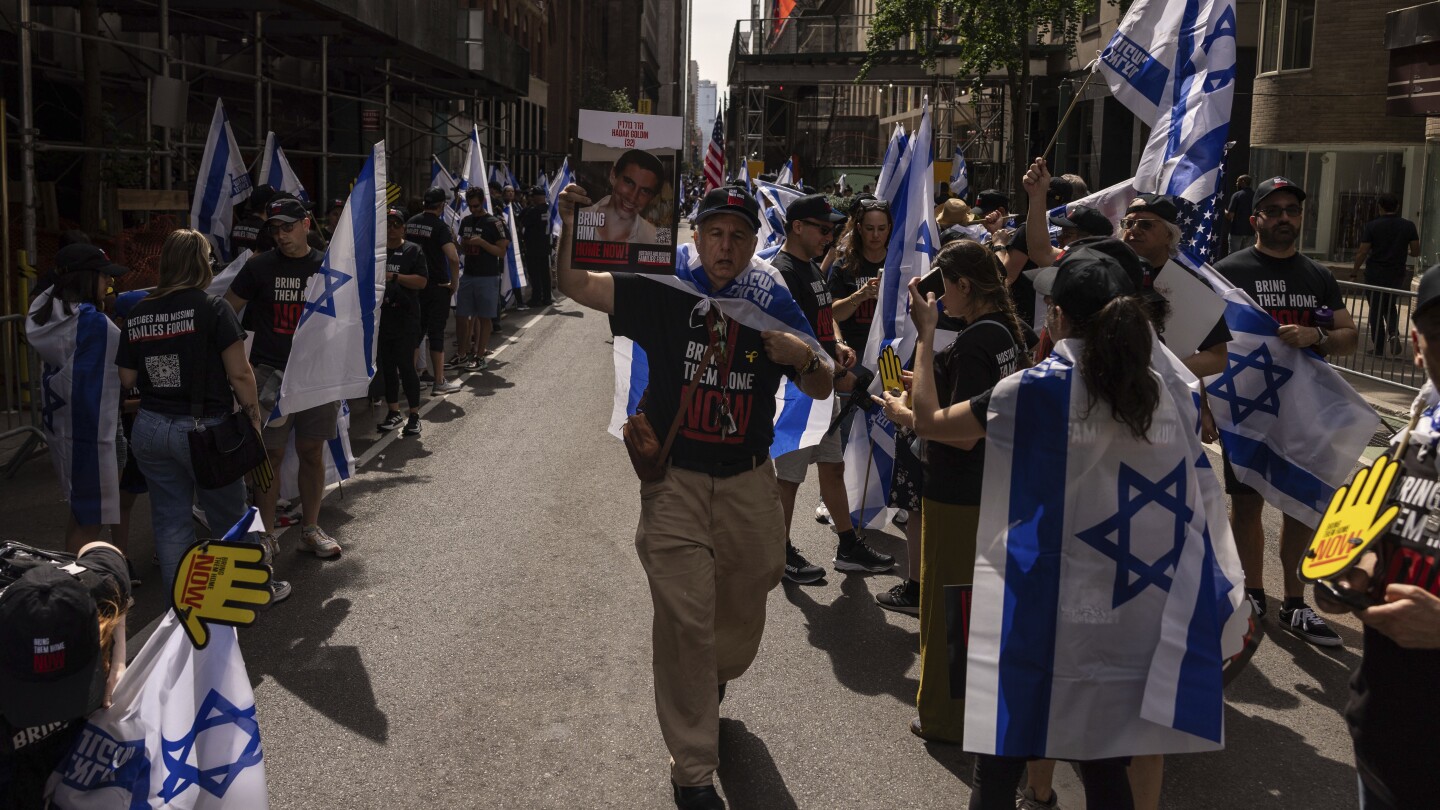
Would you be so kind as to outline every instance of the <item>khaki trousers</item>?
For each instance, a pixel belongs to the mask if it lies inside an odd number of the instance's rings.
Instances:
[[[659,725],[672,759],[672,779],[681,787],[709,784],[719,763],[719,716],[717,686],[741,676],[754,660],[763,632],[767,594],[780,582],[786,554],[783,515],[772,463],[768,461],[756,469],[723,479],[672,467],[660,481],[642,484],[636,547],[650,585],[654,612],[652,636],[654,688]]]
[[[963,738],[965,700],[951,696],[951,677],[949,655],[949,630],[946,613],[945,586],[973,584],[980,507],[951,505],[924,498],[922,504],[920,607],[920,647],[921,669],[916,702],[921,729],[927,737],[952,741],[958,744]]]

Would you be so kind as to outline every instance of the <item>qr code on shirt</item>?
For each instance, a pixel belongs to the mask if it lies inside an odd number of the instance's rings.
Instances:
[[[152,388],[161,389],[177,389],[182,387],[179,356],[175,354],[169,354],[145,357],[146,372]]]

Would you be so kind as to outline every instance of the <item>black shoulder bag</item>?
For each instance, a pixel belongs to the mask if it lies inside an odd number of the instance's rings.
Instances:
[[[262,489],[268,489],[271,477],[268,457],[261,438],[243,411],[234,411],[214,426],[201,426],[198,421],[203,417],[207,384],[207,355],[214,330],[214,298],[205,294],[202,304],[196,308],[196,335],[201,338],[199,350],[195,354],[190,382],[192,389],[192,416],[196,421],[195,429],[188,433],[190,455],[196,483],[203,489],[216,489],[229,485],[253,470],[263,468],[256,478]]]

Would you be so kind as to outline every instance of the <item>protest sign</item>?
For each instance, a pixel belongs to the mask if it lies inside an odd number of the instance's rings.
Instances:
[[[575,180],[595,203],[577,210],[572,266],[592,270],[626,269],[667,274],[673,272],[675,258],[677,155],[683,144],[683,119],[676,117],[580,110],[579,137],[583,144]]]

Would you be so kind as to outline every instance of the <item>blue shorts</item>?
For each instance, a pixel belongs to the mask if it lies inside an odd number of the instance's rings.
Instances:
[[[500,313],[501,293],[501,278],[497,276],[466,276],[461,278],[456,307],[457,317],[498,318]]]

